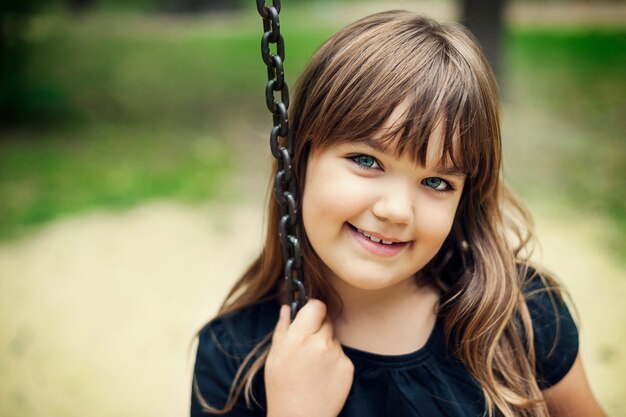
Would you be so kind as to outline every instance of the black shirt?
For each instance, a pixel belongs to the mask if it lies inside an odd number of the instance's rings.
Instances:
[[[339,417],[482,416],[485,408],[484,396],[479,385],[460,362],[446,350],[442,330],[443,318],[439,317],[425,345],[415,352],[402,355],[381,355],[343,346],[343,350],[355,365],[354,382]],[[200,333],[198,349],[194,371],[198,387],[204,398],[210,405],[220,408],[224,405],[234,377],[244,358],[263,337],[272,332],[277,321],[280,305],[276,300],[270,300],[218,317],[206,325]],[[540,279],[535,279],[524,292],[533,323],[537,364],[537,380],[541,390],[553,385],[564,377],[572,366],[578,351],[578,332],[567,307],[557,295],[554,304],[548,292],[544,291]],[[257,373],[253,386],[253,393],[258,403],[248,409],[242,394],[229,416],[253,417],[265,415],[265,395],[262,370]],[[209,416],[202,411],[199,401],[192,391],[191,417]]]

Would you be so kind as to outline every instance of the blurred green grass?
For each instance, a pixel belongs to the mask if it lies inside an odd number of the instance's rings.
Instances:
[[[262,137],[271,120],[264,105],[265,71],[259,54],[261,24],[251,11],[240,14],[187,18],[129,13],[98,13],[77,19],[61,14],[47,14],[35,18],[29,32],[30,60],[24,97],[29,123],[23,127],[0,131],[0,239],[10,238],[34,226],[65,215],[97,207],[128,207],[151,198],[181,198],[192,202],[231,196],[237,192],[228,190],[228,181],[238,167],[237,143],[248,141],[230,128],[242,119],[250,126],[257,126]],[[527,197],[549,199],[557,195],[587,210],[596,210],[614,219],[618,236],[626,236],[626,218],[624,158],[626,71],[626,27],[609,29],[581,28],[555,30],[511,28],[506,37],[505,92],[513,110],[528,111],[530,126],[537,114],[569,129],[531,130],[512,134],[527,148],[524,154],[511,161],[514,186]],[[307,13],[296,11],[285,18],[282,29],[286,39],[286,75],[290,87],[316,47],[339,27],[337,23],[316,24]],[[546,162],[527,168],[541,157]]]
[[[30,58],[25,97],[28,122],[23,127],[0,130],[0,240],[14,237],[36,226],[65,215],[95,208],[126,208],[152,198],[173,198],[196,202],[210,199],[232,197],[238,192],[228,185],[233,173],[237,138],[228,130],[234,118],[248,118],[254,126],[270,119],[262,97],[266,74],[260,58],[258,21],[243,17],[226,30],[222,21],[117,13],[96,15],[77,20],[58,14],[39,17],[33,21],[29,38]],[[300,46],[289,51],[288,60],[294,68],[301,68],[313,49],[328,33],[302,31],[290,36],[290,41]],[[290,71],[287,79],[292,83],[297,71]]]
[[[505,93],[510,93],[512,111],[520,111],[525,119],[518,127],[520,132],[508,131],[508,135],[522,144],[509,144],[513,151],[507,162],[516,173],[516,188],[531,199],[556,200],[562,204],[572,205],[584,212],[609,216],[615,227],[613,235],[607,237],[610,245],[622,260],[626,259],[626,113],[626,28],[579,27],[548,30],[523,29],[511,31],[507,37],[506,77]]]
[[[163,131],[155,127],[113,126],[100,123],[76,128],[38,132],[34,131],[13,132],[10,140],[3,139],[0,145],[0,193],[3,197],[0,206],[0,238],[13,237],[31,228],[62,216],[93,208],[127,208],[152,198],[176,198],[192,202],[225,195],[222,185],[226,174],[232,169],[232,159],[227,146],[209,136],[182,130],[177,132]]]

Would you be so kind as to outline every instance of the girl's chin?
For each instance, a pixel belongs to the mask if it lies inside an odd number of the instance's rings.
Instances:
[[[333,286],[337,289],[372,291],[382,290],[399,284],[406,279],[399,279],[396,277],[386,277],[383,275],[373,275],[371,270],[363,274],[351,274],[348,276],[339,276],[335,275],[334,284]]]

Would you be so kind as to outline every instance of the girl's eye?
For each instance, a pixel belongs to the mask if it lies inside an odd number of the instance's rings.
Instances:
[[[437,191],[451,191],[452,189],[451,185],[443,179],[435,177],[431,177],[423,180],[422,183],[427,186]]]
[[[355,155],[350,158],[360,167],[366,169],[379,169],[380,165],[377,160],[373,157],[368,155],[362,154],[358,154],[360,155]]]

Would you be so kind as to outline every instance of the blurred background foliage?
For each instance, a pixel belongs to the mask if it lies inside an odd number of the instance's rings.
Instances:
[[[230,180],[243,172],[241,153],[263,150],[270,117],[264,106],[265,73],[259,52],[260,24],[253,2],[240,0],[72,0],[3,1],[0,34],[0,239],[8,239],[60,216],[98,207],[113,208],[128,207],[156,197],[201,201],[218,198],[234,198],[246,192]],[[508,108],[521,113],[504,133],[514,157],[509,158],[507,174],[516,189],[530,199],[553,200],[610,217],[617,232],[607,243],[619,253],[626,253],[626,187],[624,134],[626,130],[626,23],[611,26],[583,25],[560,27],[507,26],[503,44],[503,89],[505,93],[505,129]],[[315,48],[345,22],[321,13],[311,15],[311,4],[319,6],[347,2],[291,0],[281,15],[287,44],[286,72],[290,87]]]

